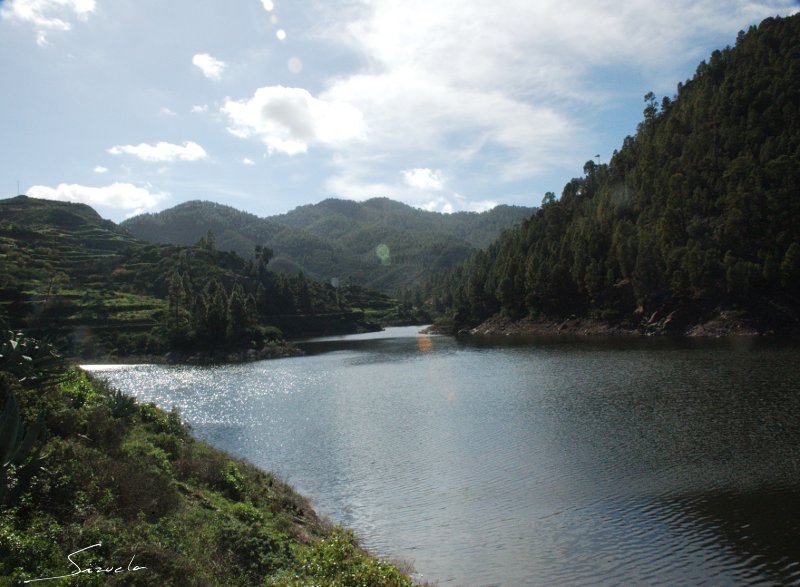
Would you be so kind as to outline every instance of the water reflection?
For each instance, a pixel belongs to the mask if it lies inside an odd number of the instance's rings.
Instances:
[[[433,350],[433,344],[431,336],[419,336],[417,339],[417,345],[418,349],[422,352],[429,352]]]
[[[102,373],[126,390],[168,408],[175,404],[204,438],[263,467],[277,471],[311,497],[322,512],[357,529],[369,547],[382,554],[413,561],[424,577],[442,585],[613,584],[765,584],[798,582],[800,444],[797,346],[752,338],[742,341],[647,339],[460,339],[418,336],[416,328],[354,336],[305,341],[306,357],[219,368],[145,366],[113,368]]]

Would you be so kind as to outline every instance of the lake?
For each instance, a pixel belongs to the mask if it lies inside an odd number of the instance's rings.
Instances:
[[[800,346],[795,343],[753,338],[708,340],[661,338],[460,338],[417,335],[417,327],[303,342],[305,357],[223,366],[87,366],[122,390],[167,409],[176,406],[199,438],[278,474],[311,499],[317,511],[356,530],[368,548],[379,555],[411,562],[421,579],[449,585],[773,585],[800,584]]]

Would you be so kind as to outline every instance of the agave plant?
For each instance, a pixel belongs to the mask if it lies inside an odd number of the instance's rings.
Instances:
[[[40,443],[38,448],[34,449],[34,445],[44,436],[44,424],[40,421],[33,424],[25,424],[22,419],[15,395],[12,391],[8,390],[4,407],[0,415],[0,503],[8,503],[27,486],[28,481],[41,466],[44,461],[44,457],[39,457]]]
[[[37,441],[44,438],[45,430],[42,414],[38,422],[26,424],[23,420],[12,386],[5,388],[5,403],[0,414],[0,503],[8,503],[27,486],[30,479],[43,463],[45,457],[38,457],[43,443]],[[30,386],[36,386],[59,382],[65,375],[64,362],[51,346],[29,337],[20,332],[4,331],[5,335],[0,341],[0,372],[8,372],[17,382]]]
[[[10,331],[5,331],[5,335],[0,341],[0,371],[5,371],[11,373],[21,382],[37,385],[59,381],[64,375],[64,359],[56,353],[52,346],[18,332]]]
[[[137,412],[138,406],[135,398],[124,393],[118,390],[114,389],[109,397],[109,402],[112,415],[115,419],[128,418]]]

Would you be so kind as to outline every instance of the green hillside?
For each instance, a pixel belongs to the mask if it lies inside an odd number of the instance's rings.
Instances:
[[[142,404],[58,360],[44,344],[6,331],[0,339],[0,586],[39,581],[63,585],[205,586],[376,585],[411,587],[412,581],[391,564],[374,559],[359,549],[351,533],[319,518],[306,500],[275,476],[192,437],[176,411],[165,413],[153,404]]]
[[[340,282],[361,285],[396,294],[417,284],[425,277],[463,261],[475,250],[486,246],[502,232],[530,215],[534,209],[520,207],[500,206],[488,212],[444,214],[423,211],[385,198],[377,198],[363,202],[329,199],[318,204],[299,207],[284,215],[262,218],[221,205],[208,202],[188,202],[159,213],[139,215],[121,224],[137,237],[154,242],[192,243],[212,229],[220,249],[234,251],[244,256],[250,255],[255,245],[267,246],[274,251],[273,269],[288,273],[303,272],[324,282],[337,277]]]
[[[499,312],[509,318],[587,316],[645,331],[663,329],[679,332],[720,315],[739,317],[758,331],[797,330],[800,304],[800,15],[770,19],[738,35],[735,47],[713,52],[708,62],[701,62],[693,79],[678,85],[677,95],[658,101],[648,93],[643,121],[606,166],[586,162],[583,176],[567,183],[560,198],[547,194],[539,212],[461,267],[429,282],[424,294],[458,323],[471,326]]]
[[[267,346],[286,336],[344,333],[377,328],[364,319],[393,323],[420,322],[409,306],[379,294],[321,283],[301,274],[279,274],[269,268],[273,252],[259,247],[248,261],[230,251],[220,251],[212,234],[207,234],[193,245],[152,244],[137,239],[113,223],[102,219],[89,206],[21,197],[0,200],[0,318],[8,327],[51,338],[66,352],[87,357],[104,355],[159,354],[169,351],[271,351]],[[351,308],[351,296],[359,305]]]
[[[92,336],[84,329],[88,346],[95,334],[113,332],[141,333],[155,327],[155,316],[163,307],[163,300],[145,288],[129,287],[117,282],[119,266],[126,260],[145,250],[147,246],[113,223],[103,219],[87,205],[41,200],[21,196],[0,201],[0,313],[7,315],[11,327],[23,327],[60,333],[91,325]]]

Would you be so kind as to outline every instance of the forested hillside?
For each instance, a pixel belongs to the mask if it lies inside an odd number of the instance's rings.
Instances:
[[[0,200],[0,324],[54,340],[63,351],[82,356],[122,355],[176,351],[258,350],[286,336],[352,332],[378,326],[365,324],[366,313],[375,320],[418,321],[407,306],[377,293],[322,283],[300,274],[286,275],[268,269],[273,254],[269,248],[256,247],[247,260],[232,252],[220,251],[211,232],[192,245],[150,244],[137,239],[115,224],[102,219],[90,206],[20,197]]]
[[[156,214],[144,214],[125,221],[122,225],[134,235],[147,241],[180,244],[194,243],[211,229],[220,249],[234,251],[245,257],[250,256],[256,245],[268,247],[274,251],[273,269],[285,273],[303,271],[306,275],[325,281],[335,278],[342,283],[362,285],[396,294],[409,289],[434,272],[449,268],[467,259],[476,249],[485,247],[507,229],[531,215],[533,208],[499,206],[488,212],[443,214],[424,211],[384,198],[376,198],[363,202],[329,199],[314,205],[302,206],[284,215],[262,218],[222,205],[209,202],[188,202]]]
[[[499,312],[510,318],[588,316],[637,328],[661,319],[661,326],[680,330],[725,311],[737,312],[760,325],[760,330],[797,328],[800,305],[800,16],[768,19],[738,36],[735,46],[714,52],[708,61],[700,64],[693,79],[678,85],[676,96],[659,101],[648,93],[643,118],[634,136],[628,136],[606,166],[586,162],[583,176],[569,181],[559,198],[548,192],[538,213],[463,265],[428,282],[424,293],[441,312],[448,312],[458,325],[474,325]]]

